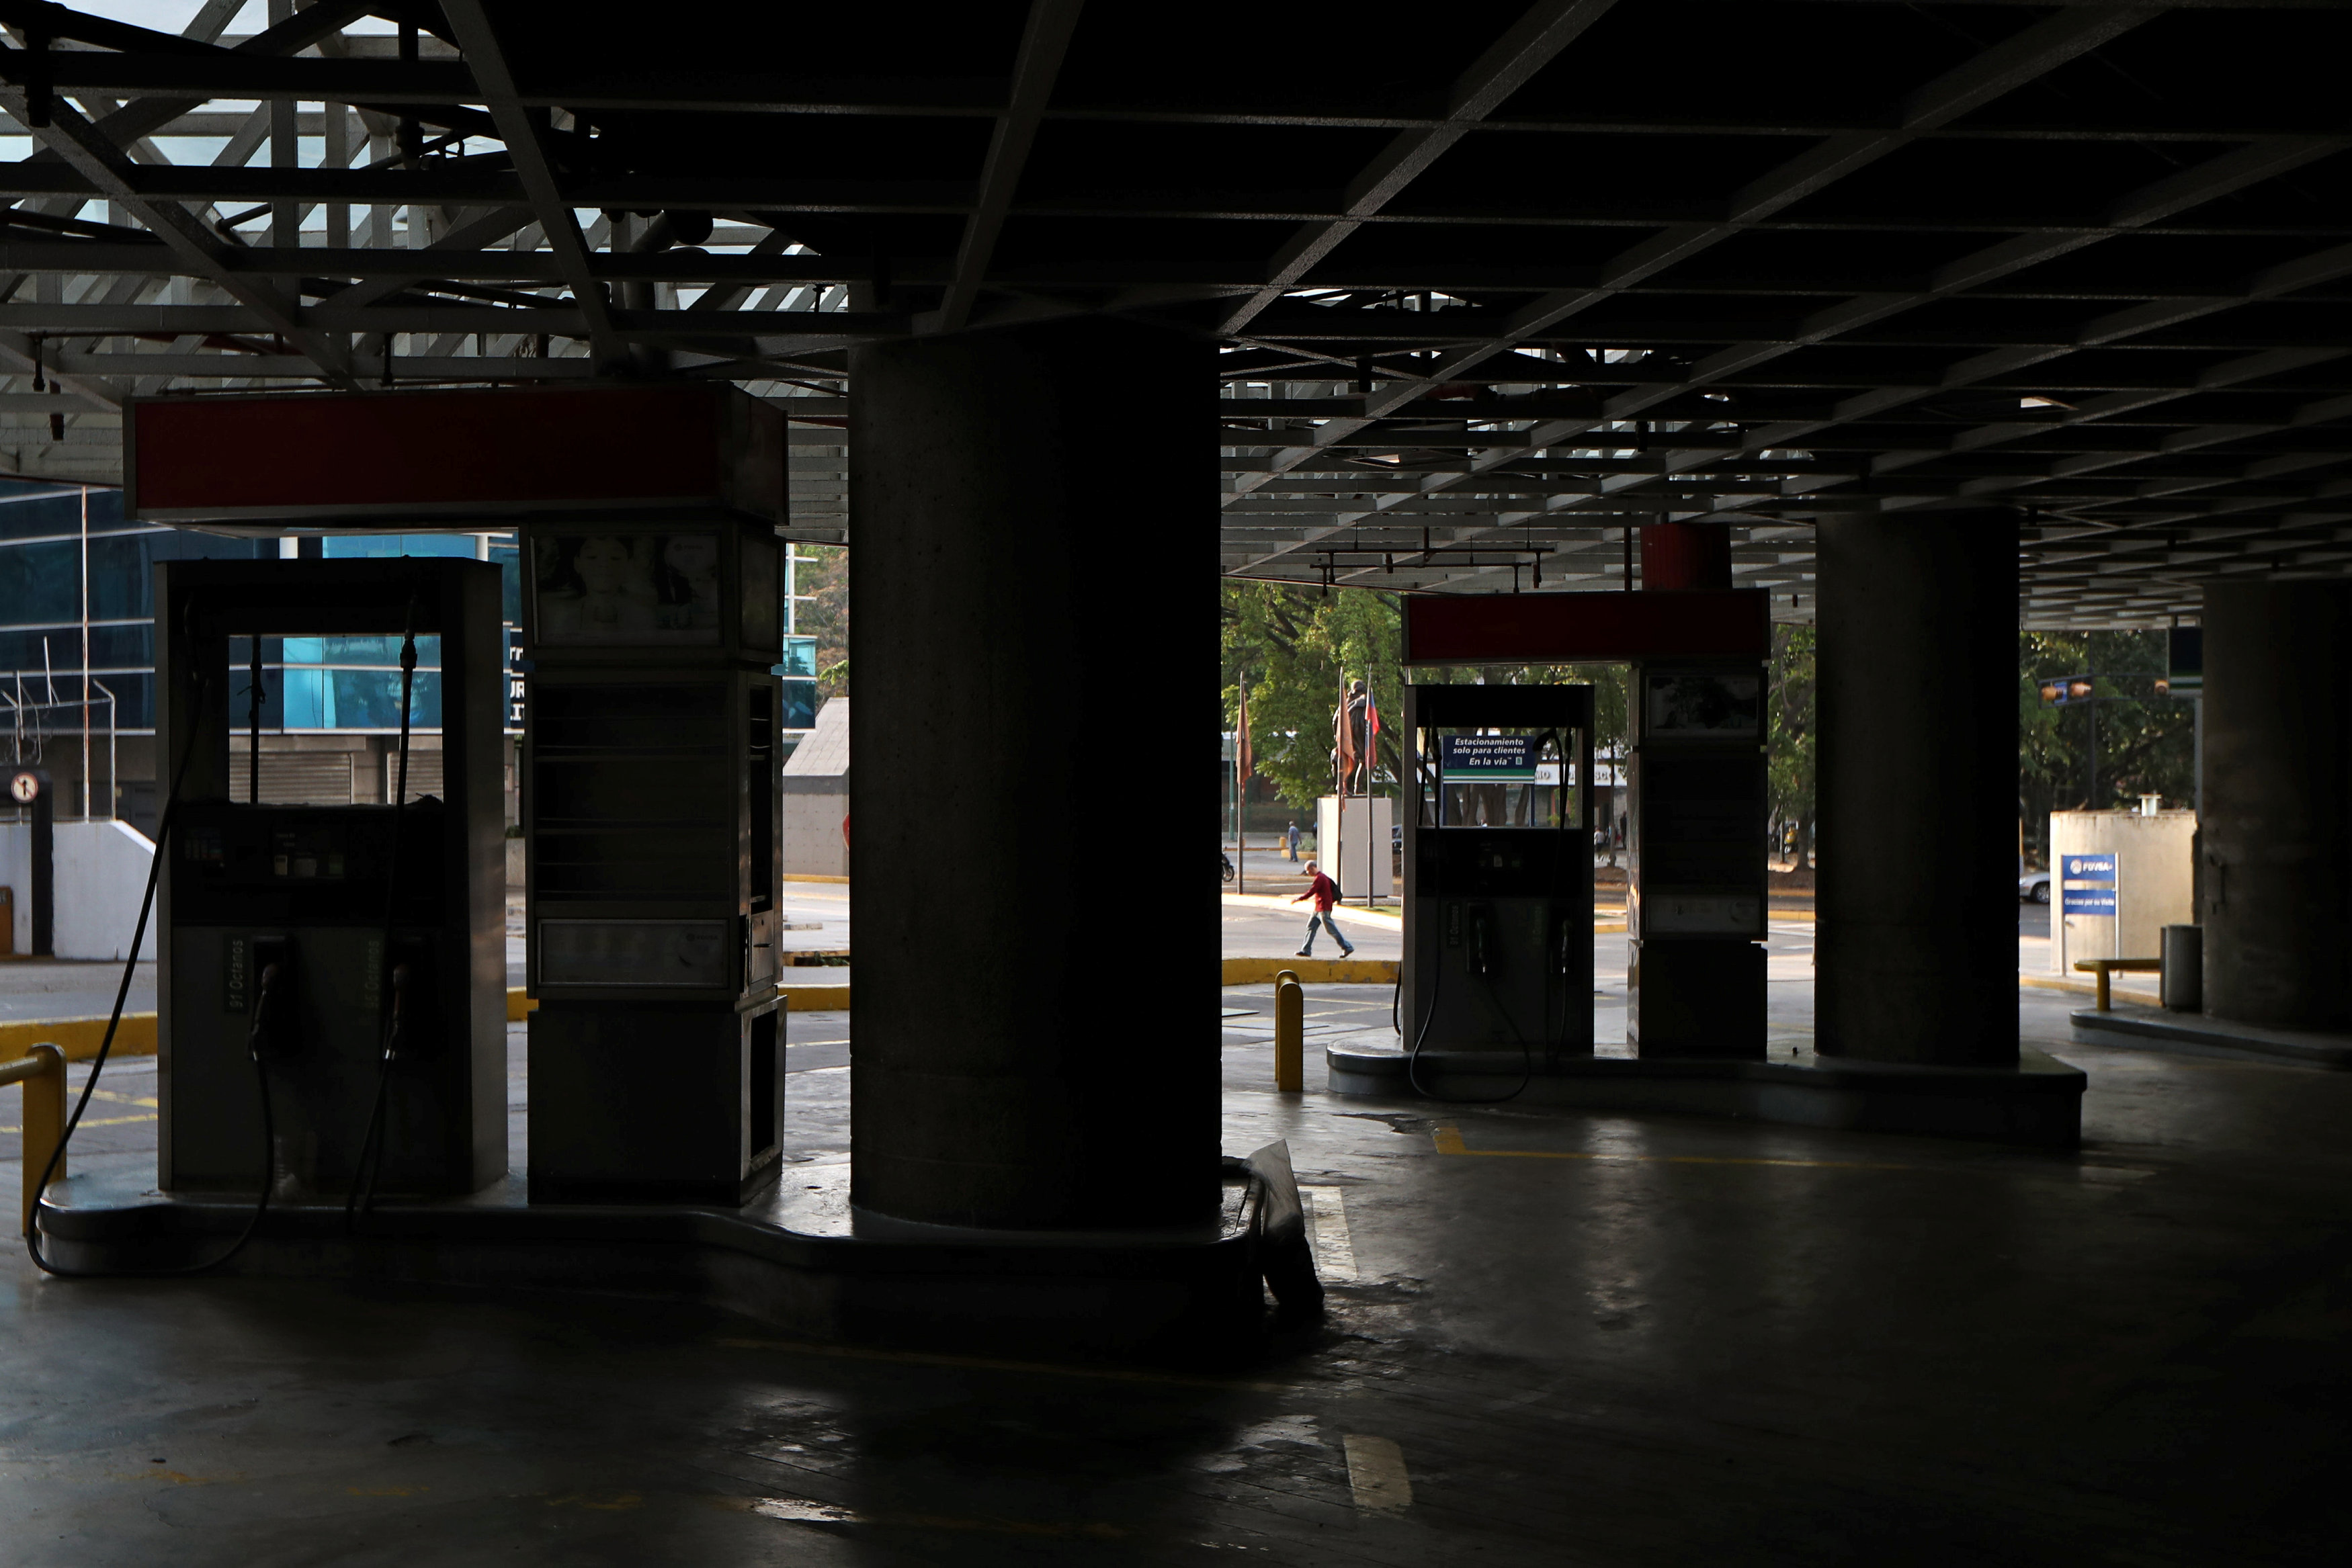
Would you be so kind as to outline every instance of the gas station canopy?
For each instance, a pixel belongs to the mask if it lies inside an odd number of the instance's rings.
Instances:
[[[1102,310],[1213,340],[1223,392],[1221,567],[1237,577],[1459,591],[1616,586],[1630,524],[1691,518],[1730,527],[1736,582],[1771,591],[1776,616],[1810,616],[1816,518],[1968,507],[2018,533],[2027,625],[2143,625],[2197,610],[2202,581],[2239,574],[2341,577],[2352,557],[2348,168],[2339,80],[2352,16],[2335,5],[2189,0],[2134,5],[1874,0],[1551,0],[1364,12],[1278,2],[1217,17],[1056,0],[939,7],[771,7],[584,26],[577,6],[457,0],[404,7],[322,0],[238,37],[234,0],[192,0],[180,35],[9,0],[0,97],[13,146],[0,240],[0,465],[31,476],[118,482],[124,404],[155,393],[515,386],[630,380],[733,382],[787,414],[794,537],[845,539],[849,346]],[[1180,541],[1118,535],[1114,494],[1099,538],[1107,571]]]

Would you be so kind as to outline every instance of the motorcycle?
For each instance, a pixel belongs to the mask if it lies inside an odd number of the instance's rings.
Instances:
[[[1221,851],[1222,874],[1222,882],[1231,883],[1235,880],[1235,870],[1231,857]]]

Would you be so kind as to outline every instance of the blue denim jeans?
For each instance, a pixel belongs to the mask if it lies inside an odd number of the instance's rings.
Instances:
[[[1344,955],[1352,956],[1355,948],[1340,931],[1332,917],[1332,912],[1321,912],[1310,917],[1302,948],[1311,954],[1312,946],[1318,930],[1325,931],[1342,947]]]

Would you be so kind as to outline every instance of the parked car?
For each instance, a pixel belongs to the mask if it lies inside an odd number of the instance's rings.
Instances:
[[[2044,904],[2051,903],[2051,875],[2047,871],[2021,874],[2018,883],[2020,902]]]

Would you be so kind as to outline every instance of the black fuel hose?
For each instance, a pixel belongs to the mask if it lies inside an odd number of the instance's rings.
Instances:
[[[181,789],[192,756],[208,682],[201,671],[195,676],[195,699],[192,702],[187,742],[174,768],[158,823],[154,852],[118,992],[89,1078],[34,1190],[45,1193],[66,1153],[110,1057],[153,906],[161,867],[168,850]],[[24,1237],[31,1260],[47,1274],[69,1279],[184,1277],[216,1270],[241,1252],[255,1233],[268,1207],[276,1164],[274,1114],[260,1041],[269,1000],[277,983],[273,973],[265,973],[247,1044],[255,1067],[263,1133],[261,1177],[254,1207],[237,1239],[220,1255],[195,1264],[152,1270],[82,1270],[64,1266],[44,1256],[40,1246],[37,1203],[27,1218]]]
[[[346,1232],[353,1231],[372,1202],[384,1147],[383,1129],[390,1077],[404,1035],[404,967],[393,959],[393,934],[398,913],[397,903],[410,754],[414,680],[417,660],[415,645],[416,597],[413,592],[406,608],[401,661],[400,726],[381,945],[386,972],[378,977],[383,1001],[381,1049],[371,1108],[345,1205]]]

